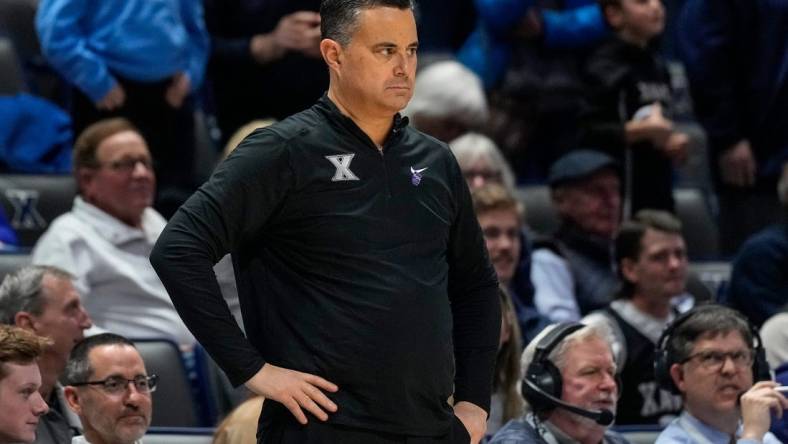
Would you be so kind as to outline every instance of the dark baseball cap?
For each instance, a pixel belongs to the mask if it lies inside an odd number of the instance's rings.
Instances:
[[[557,186],[582,180],[588,178],[601,170],[608,168],[612,169],[619,175],[619,165],[612,157],[599,151],[587,149],[580,149],[569,152],[554,162],[549,171],[547,180],[549,185],[553,188]]]

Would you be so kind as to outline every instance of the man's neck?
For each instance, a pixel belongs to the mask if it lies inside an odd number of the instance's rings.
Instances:
[[[740,415],[738,409],[730,412],[708,411],[705,409],[695,408],[691,405],[685,402],[685,410],[700,421],[709,426],[722,432],[732,436],[736,433],[739,425]]]
[[[363,111],[363,105],[353,103],[353,101],[338,93],[335,88],[330,87],[327,96],[335,104],[342,114],[350,118],[375,144],[381,150],[384,143],[392,127],[394,115],[377,115]]]
[[[670,301],[660,297],[650,297],[636,291],[630,299],[633,305],[640,311],[658,319],[667,319],[670,313]]]
[[[65,367],[65,363],[57,357],[48,353],[44,353],[39,359],[38,363],[42,380],[42,384],[39,390],[40,393],[45,400],[48,400],[52,393],[60,375],[63,371]]]

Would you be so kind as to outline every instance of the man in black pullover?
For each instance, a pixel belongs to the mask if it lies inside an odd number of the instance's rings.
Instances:
[[[185,323],[233,381],[267,398],[260,420],[259,442],[353,443],[400,442],[478,442],[484,432],[500,326],[497,284],[461,171],[446,145],[411,128],[398,113],[411,97],[416,65],[417,36],[411,0],[324,0],[321,7],[322,55],[330,71],[329,92],[310,109],[250,135],[171,219],[150,258]],[[247,337],[239,330],[220,294],[211,268],[225,253],[232,253]]]

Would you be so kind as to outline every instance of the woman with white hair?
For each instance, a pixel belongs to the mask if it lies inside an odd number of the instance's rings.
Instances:
[[[471,189],[478,188],[489,182],[499,183],[508,188],[510,192],[514,190],[515,185],[515,177],[509,164],[493,140],[479,133],[469,132],[453,140],[449,144]]]

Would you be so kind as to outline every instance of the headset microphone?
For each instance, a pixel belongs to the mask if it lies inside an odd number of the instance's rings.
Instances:
[[[558,408],[562,408],[568,411],[593,420],[598,424],[606,427],[611,425],[615,419],[615,414],[609,410],[603,409],[595,411],[593,410],[589,410],[567,403],[560,399],[542,390],[530,380],[527,379],[523,381],[528,387],[532,391],[536,392]]]

